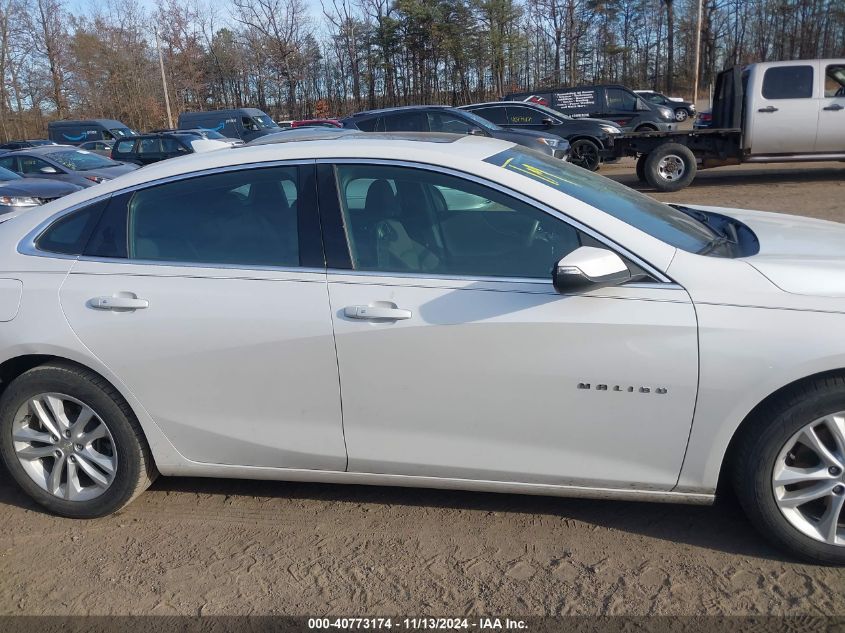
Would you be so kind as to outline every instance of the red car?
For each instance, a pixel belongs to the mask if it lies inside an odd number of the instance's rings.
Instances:
[[[305,120],[300,120],[292,121],[291,128],[310,127],[342,128],[342,126],[336,119],[307,119]]]

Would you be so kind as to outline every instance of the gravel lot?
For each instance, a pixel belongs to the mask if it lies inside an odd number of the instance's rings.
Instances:
[[[700,614],[845,615],[845,570],[795,564],[761,542],[732,500],[724,499],[711,508],[559,499],[435,491],[258,482],[162,478],[122,514],[95,521],[69,521],[46,515],[24,497],[0,469],[0,614],[297,614],[543,615],[548,614]],[[772,210],[838,220],[845,218],[845,163],[728,168],[702,173],[693,186],[680,193],[656,196],[664,200]],[[626,184],[637,184],[629,161],[602,171]]]

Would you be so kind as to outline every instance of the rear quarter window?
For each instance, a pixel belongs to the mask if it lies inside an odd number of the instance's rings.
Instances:
[[[35,241],[36,248],[41,251],[52,253],[71,255],[78,255],[82,254],[90,236],[109,200],[102,200],[68,214],[52,223]]]

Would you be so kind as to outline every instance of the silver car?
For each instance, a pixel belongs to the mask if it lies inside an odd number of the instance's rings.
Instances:
[[[471,136],[351,134],[197,154],[157,164],[8,219],[0,230],[0,452],[12,476],[31,497],[58,515],[98,517],[123,508],[159,474],[411,486],[705,504],[712,503],[720,478],[731,484],[760,534],[797,557],[830,564],[845,564],[845,227],[839,224],[762,212],[664,205],[606,179],[503,140]]]

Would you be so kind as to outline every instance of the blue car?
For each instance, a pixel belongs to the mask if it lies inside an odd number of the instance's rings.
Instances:
[[[32,207],[38,206],[79,190],[83,188],[75,184],[57,181],[40,179],[27,179],[7,169],[0,167],[0,216],[9,213]]]

